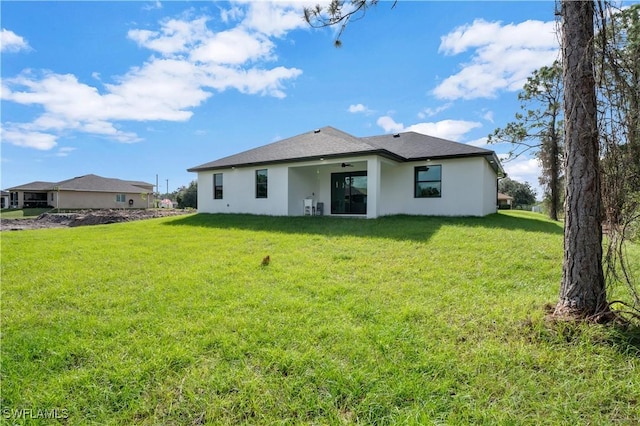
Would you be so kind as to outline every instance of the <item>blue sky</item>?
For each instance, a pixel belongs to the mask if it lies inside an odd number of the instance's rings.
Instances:
[[[410,130],[484,147],[488,133],[512,120],[519,107],[516,94],[532,71],[550,63],[559,55],[553,2],[407,1],[383,2],[369,11],[364,19],[352,22],[342,36],[343,48],[333,47],[335,29],[311,29],[302,19],[303,1],[249,2],[19,2],[0,2],[2,34],[2,104],[1,185],[2,189],[37,180],[58,181],[90,173],[110,177],[155,183],[157,174],[161,192],[172,191],[197,177],[186,168],[328,125],[360,137]],[[537,186],[538,165],[534,158],[522,157],[503,165],[512,178]],[[489,145],[499,154],[508,152],[508,146]]]

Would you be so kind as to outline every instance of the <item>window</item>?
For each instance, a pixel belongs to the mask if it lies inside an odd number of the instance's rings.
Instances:
[[[221,173],[217,173],[213,175],[213,198],[216,199],[223,199],[223,174]]]
[[[267,198],[268,192],[267,193],[268,185],[267,187],[268,178],[267,169],[256,170],[256,198]]]
[[[414,198],[437,198],[441,197],[441,165],[435,165],[433,166],[423,166],[415,167],[415,183]]]
[[[116,202],[119,203],[125,203],[126,201],[126,194],[116,194]]]

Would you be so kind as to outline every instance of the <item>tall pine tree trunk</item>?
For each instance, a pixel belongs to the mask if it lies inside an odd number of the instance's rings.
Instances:
[[[561,168],[560,159],[560,150],[559,146],[560,136],[557,128],[556,117],[558,116],[554,105],[553,109],[554,113],[550,128],[549,145],[548,149],[549,153],[548,158],[549,185],[550,199],[549,215],[552,220],[558,221],[558,213],[560,209],[560,172]]]
[[[562,45],[565,119],[565,138],[566,156],[565,165],[566,187],[563,274],[559,300],[554,313],[559,317],[584,318],[601,314],[607,310],[606,293],[602,264],[602,204],[600,188],[599,149],[597,125],[595,85],[593,64],[594,56],[593,42],[594,34],[594,1],[580,1],[562,0]]]

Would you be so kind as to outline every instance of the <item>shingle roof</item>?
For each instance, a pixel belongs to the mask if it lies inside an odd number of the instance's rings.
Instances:
[[[407,160],[414,160],[438,157],[437,158],[466,156],[491,155],[493,151],[473,146],[444,139],[413,132],[400,133],[361,138],[366,142],[374,146],[391,151]]]
[[[36,181],[10,188],[6,189],[9,191],[11,190],[28,191],[46,191],[51,189],[55,184],[54,182]]]
[[[353,136],[329,126],[322,128],[236,154],[188,169],[188,171],[194,171],[225,168],[233,166],[245,166],[258,164],[297,161],[312,158],[368,153],[378,151],[375,147]]]
[[[394,135],[386,135],[358,138],[332,127],[328,126],[316,130],[226,157],[188,169],[190,172],[275,163],[309,160],[322,157],[326,158],[372,154],[376,154],[395,159],[397,161],[414,161],[423,159],[452,158],[456,157],[485,156],[499,175],[504,173],[494,151],[413,132],[407,132]]]
[[[106,178],[92,174],[82,176],[63,181],[56,183],[60,190],[78,191],[101,192],[141,193],[145,193],[148,191],[132,183],[134,182],[111,178]]]
[[[143,182],[128,181],[112,178],[106,178],[92,174],[88,174],[59,182],[41,182],[39,181],[7,189],[9,190],[32,191],[47,191],[56,190],[97,192],[141,193],[147,193],[149,190],[139,187]],[[144,183],[147,186],[153,186],[152,184]]]

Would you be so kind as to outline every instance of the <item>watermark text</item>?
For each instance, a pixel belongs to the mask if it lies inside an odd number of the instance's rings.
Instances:
[[[1,413],[3,419],[10,420],[21,420],[44,419],[65,419],[69,418],[69,413],[67,409],[59,408],[46,409],[24,408],[2,408]]]

